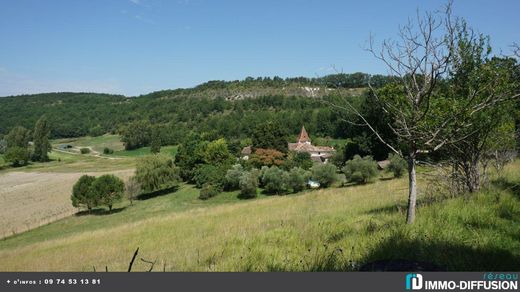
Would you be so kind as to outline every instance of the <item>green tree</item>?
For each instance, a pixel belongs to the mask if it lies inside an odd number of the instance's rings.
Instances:
[[[325,188],[331,186],[337,179],[337,169],[335,165],[328,163],[324,164],[316,164],[311,168],[312,178],[313,179],[319,182],[320,186],[321,187]]]
[[[230,154],[227,143],[225,139],[221,138],[222,139],[215,140],[206,144],[203,155],[204,157],[204,161],[206,164],[217,165],[227,164],[228,166],[234,160],[232,155]]]
[[[370,181],[377,176],[378,172],[377,168],[377,164],[371,156],[366,156],[362,158],[358,155],[355,155],[353,159],[346,162],[344,167],[342,170],[346,177],[349,182],[362,183],[366,183]]]
[[[84,175],[74,184],[71,197],[72,205],[77,208],[86,207],[90,211],[97,206],[100,200],[96,193],[91,191],[91,187],[96,178],[92,176]]]
[[[51,150],[51,145],[49,141],[49,136],[51,131],[51,127],[49,122],[46,116],[42,116],[37,122],[35,126],[34,135],[34,147],[33,160],[36,161],[44,162],[49,160],[48,154]]]
[[[253,148],[273,149],[277,150],[281,152],[286,153],[288,149],[287,138],[287,134],[286,129],[282,127],[279,123],[272,122],[269,122],[258,125],[253,132],[252,138]]]
[[[236,164],[232,166],[232,168],[228,170],[225,176],[225,189],[228,190],[237,190],[239,189],[239,185],[240,179],[244,172],[242,165],[238,164]]]
[[[195,170],[193,180],[198,189],[207,184],[210,184],[221,189],[225,186],[225,176],[228,169],[228,165],[199,164]]]
[[[143,191],[148,192],[171,188],[177,186],[179,181],[178,170],[174,163],[172,158],[167,155],[160,154],[156,155],[151,155],[142,157],[138,159],[135,175],[136,182],[140,184]]]
[[[11,147],[7,149],[4,155],[4,157],[5,161],[11,163],[13,167],[17,167],[27,165],[30,159],[30,155],[29,151],[25,148],[14,146],[16,147]]]
[[[258,181],[258,173],[254,171],[247,171],[249,172],[244,172],[240,179],[239,185],[240,189],[240,193],[241,197],[246,198],[253,198],[257,196],[257,190],[259,182]]]
[[[310,153],[306,152],[298,152],[290,151],[287,158],[283,164],[284,169],[288,170],[297,167],[307,170],[311,168],[313,164]]]
[[[140,148],[145,146],[150,143],[150,132],[151,126],[149,121],[145,120],[136,121],[132,122],[125,126],[120,130],[121,139],[125,146],[125,150],[130,150]]]
[[[17,126],[12,129],[11,130],[5,137],[6,142],[6,146],[7,148],[14,147],[27,148],[30,140],[30,131],[25,128],[21,126]]]
[[[100,136],[104,134],[104,130],[99,124],[93,127],[89,130],[89,135],[92,137],[96,137]]]
[[[114,204],[122,199],[125,189],[124,182],[119,178],[115,176],[110,174],[106,174],[99,177],[94,180],[90,186],[90,190],[99,200],[100,205],[108,205],[110,212]]]
[[[272,166],[263,173],[261,178],[262,184],[266,193],[273,194],[281,194],[286,192],[287,188],[285,184],[285,172],[277,167],[276,166]]]
[[[288,189],[289,190],[290,190],[294,193],[299,192],[305,189],[307,184],[307,182],[311,175],[310,172],[307,171],[301,168],[295,167],[290,170],[286,176],[284,176],[284,177],[286,181],[285,183]]]
[[[152,129],[151,141],[150,145],[151,149],[151,153],[155,154],[160,153],[161,145],[161,138],[160,131],[157,126]]]
[[[188,136],[185,142],[180,145],[176,157],[176,162],[180,169],[180,174],[183,180],[190,182],[193,182],[193,176],[198,164],[204,163],[204,156],[202,151],[204,144],[199,134],[192,132]]]
[[[402,175],[406,172],[407,166],[407,162],[403,158],[398,155],[396,155],[393,153],[389,153],[388,158],[387,158],[390,162],[388,166],[388,170],[393,173],[394,177],[398,178],[404,176]]]

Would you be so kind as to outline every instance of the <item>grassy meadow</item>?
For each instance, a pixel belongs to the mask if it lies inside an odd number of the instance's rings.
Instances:
[[[120,203],[112,213],[101,210],[91,214],[79,214],[0,241],[0,271],[91,271],[95,268],[99,270],[125,271],[135,249],[139,246],[139,257],[157,262],[154,270],[179,271],[344,271],[357,270],[362,264],[379,260],[402,259],[429,262],[450,271],[469,270],[518,270],[520,266],[520,161],[508,166],[503,177],[493,179],[489,187],[477,194],[447,199],[427,200],[421,194],[416,223],[410,226],[405,224],[407,178],[379,180],[371,184],[319,190],[284,196],[263,196],[250,200],[239,200],[236,192],[223,193],[206,201],[197,200],[198,190],[184,184],[175,192],[141,200]],[[137,260],[133,270],[142,271],[149,269],[149,264]]]

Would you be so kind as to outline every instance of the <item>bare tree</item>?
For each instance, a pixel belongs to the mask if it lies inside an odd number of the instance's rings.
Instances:
[[[374,126],[346,99],[339,103],[333,103],[334,107],[355,113],[366,127],[370,129],[380,141],[392,151],[407,160],[409,181],[407,224],[413,223],[415,216],[417,193],[416,167],[418,154],[436,151],[443,147],[463,141],[475,133],[466,129],[471,127],[471,117],[480,112],[495,105],[502,100],[512,96],[490,95],[483,99],[475,99],[470,96],[466,97],[464,106],[457,106],[458,111],[451,110],[445,103],[447,99],[437,90],[441,82],[445,82],[450,72],[454,53],[457,49],[457,30],[462,20],[452,20],[451,2],[449,2],[443,11],[418,13],[415,19],[400,27],[397,40],[384,40],[379,48],[375,47],[372,35],[367,50],[377,59],[384,63],[393,77],[399,82],[381,89],[370,87],[371,91],[384,111],[393,120],[388,125],[401,144],[393,144],[386,140]]]
[[[518,58],[520,59],[520,44],[516,43],[513,43],[512,47],[513,49],[513,55]]]
[[[125,193],[127,197],[131,204],[133,204],[133,200],[138,196],[141,191],[141,186],[133,176],[126,182],[125,187]]]

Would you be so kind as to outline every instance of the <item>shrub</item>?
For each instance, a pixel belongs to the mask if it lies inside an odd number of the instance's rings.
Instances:
[[[240,179],[239,185],[240,189],[240,195],[244,198],[253,198],[257,196],[258,178],[258,173],[255,171],[251,171],[247,172],[244,172]]]
[[[81,148],[80,151],[81,154],[87,154],[91,152],[92,151],[88,148]]]
[[[99,202],[99,199],[94,192],[91,191],[91,187],[94,181],[95,181],[95,177],[86,175],[82,175],[78,181],[74,184],[71,197],[72,205],[77,208],[86,207],[89,211],[93,208],[97,206]]]
[[[29,151],[25,148],[14,146],[16,147],[11,147],[7,149],[4,155],[4,157],[5,161],[11,163],[12,166],[17,167],[27,165],[30,159],[30,155]]]
[[[311,168],[313,164],[313,163],[311,159],[310,153],[306,152],[297,152],[291,151],[288,156],[287,160],[285,161],[283,165],[284,169],[289,170],[295,167],[303,168],[303,169],[307,170]]]
[[[346,178],[349,182],[353,182],[359,184],[368,182],[372,179],[377,176],[378,172],[377,167],[377,163],[373,160],[371,156],[366,156],[362,158],[358,155],[355,155],[353,159],[346,162],[344,168],[341,170],[345,173]]]
[[[315,165],[311,168],[312,178],[320,183],[320,187],[328,187],[334,183],[337,179],[337,169],[335,165],[328,163],[324,164],[317,164]]]
[[[138,159],[135,175],[136,181],[140,184],[143,191],[147,192],[151,192],[176,186],[180,180],[177,167],[173,164],[173,159],[167,155],[158,154],[156,155],[149,155]]]
[[[288,190],[290,190],[295,193],[304,190],[306,187],[307,181],[310,176],[310,173],[301,168],[295,167],[290,170],[284,178],[285,180],[285,184]]]
[[[387,159],[391,162],[388,166],[388,170],[392,172],[394,175],[394,177],[400,177],[404,174],[407,169],[407,164],[406,160],[399,156],[392,153],[390,153]]]
[[[109,155],[114,153],[114,150],[110,148],[106,147],[103,149],[103,153],[106,155]]]
[[[204,200],[206,200],[215,196],[219,194],[220,190],[216,187],[210,184],[205,184],[200,191],[199,198],[199,199]]]
[[[287,191],[285,184],[284,176],[285,172],[277,167],[273,166],[263,172],[261,179],[264,189],[265,193],[275,194],[279,194],[283,193]]]
[[[203,164],[198,166],[194,173],[193,179],[195,183],[198,188],[202,188],[206,184],[210,184],[215,186],[221,188],[225,185],[225,177],[228,167],[227,165],[218,165],[218,166],[207,164]]]
[[[240,177],[244,174],[244,170],[241,164],[236,164],[232,166],[232,168],[227,171],[225,178],[225,186],[226,190],[238,190],[239,188]]]
[[[102,205],[107,205],[109,208],[109,210],[112,210],[113,204],[121,200],[123,196],[124,192],[124,182],[119,178],[113,175],[107,174],[99,177],[94,180],[91,185],[90,188],[92,195],[99,199],[99,203]]]

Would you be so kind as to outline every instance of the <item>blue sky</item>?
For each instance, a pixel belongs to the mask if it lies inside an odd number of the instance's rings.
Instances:
[[[362,49],[371,32],[378,39],[396,36],[398,25],[406,22],[408,17],[415,15],[417,9],[435,10],[442,7],[446,1],[395,0],[391,1],[265,0],[260,1],[158,0],[0,0],[0,96],[28,93],[66,91],[80,91],[118,93],[128,95],[137,95],[157,90],[192,86],[210,80],[229,80],[242,79],[248,76],[320,76],[332,73],[331,65],[344,72],[386,73],[385,67]],[[454,0],[454,14],[463,17],[480,32],[490,35],[495,53],[510,54],[509,44],[520,41],[520,1]]]

